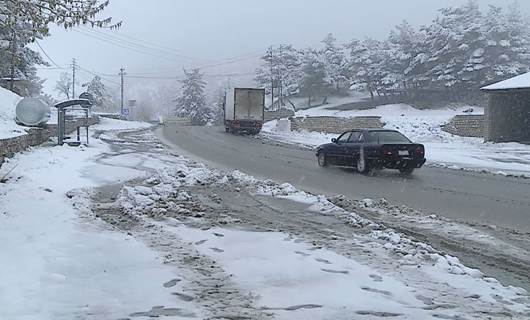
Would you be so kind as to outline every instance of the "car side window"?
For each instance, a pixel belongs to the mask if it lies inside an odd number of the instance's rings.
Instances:
[[[358,139],[358,143],[363,143],[365,141],[364,134],[360,133]]]
[[[361,133],[359,132],[354,131],[351,135],[348,142],[351,143],[358,143],[359,141],[359,140]]]
[[[351,132],[347,132],[345,133],[339,137],[337,141],[340,143],[344,143],[348,142],[352,133]]]

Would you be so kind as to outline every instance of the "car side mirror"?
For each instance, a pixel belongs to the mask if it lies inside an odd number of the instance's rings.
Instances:
[[[333,143],[338,143],[338,140],[336,138],[332,138],[331,141]]]

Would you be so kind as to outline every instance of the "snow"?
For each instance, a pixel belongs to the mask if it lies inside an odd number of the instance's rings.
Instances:
[[[26,128],[21,126],[17,125],[15,121],[15,112],[17,103],[23,98],[10,91],[0,87],[0,139],[9,138],[18,136],[26,134]]]
[[[159,235],[169,231],[221,266],[230,280],[257,300],[258,308],[274,314],[276,319],[350,319],[354,317],[399,314],[408,319],[428,319],[475,312],[493,312],[508,310],[520,313],[528,312],[527,294],[523,289],[504,286],[494,279],[485,277],[480,271],[466,267],[457,258],[439,253],[427,244],[415,241],[394,230],[385,228],[359,216],[354,212],[347,212],[332,204],[326,197],[301,191],[290,184],[259,180],[239,171],[228,172],[209,168],[203,164],[170,155],[133,152],[123,143],[124,152],[109,157],[112,148],[99,139],[93,138],[91,146],[78,148],[63,147],[37,148],[8,160],[6,170],[15,167],[7,184],[0,184],[0,292],[0,319],[70,319],[77,317],[85,319],[124,319],[136,312],[146,312],[159,305],[172,307],[176,300],[170,293],[187,289],[195,279],[186,277],[170,290],[162,284],[181,276],[179,268],[163,263],[163,257],[138,240],[98,220],[87,219],[90,204],[86,195],[92,187],[143,177],[146,185],[125,185],[117,201],[127,214],[147,216],[156,212],[156,204],[169,206],[172,199],[187,201],[193,198],[184,186],[221,185],[233,188],[238,192],[245,188],[259,196],[287,199],[306,205],[309,211],[326,215],[338,212],[350,218],[348,223],[357,228],[373,228],[367,236],[355,233],[343,243],[347,254],[318,246],[309,239],[300,239],[282,232],[252,232],[225,228],[197,229],[186,227],[176,219],[146,220],[164,228],[150,233]],[[119,139],[121,131],[149,128],[148,124],[102,119],[102,123],[95,127],[111,140]],[[135,142],[157,147],[156,141],[146,133],[135,138]],[[424,295],[438,301],[450,301],[456,309],[425,303]],[[179,302],[202,318],[194,302]],[[374,206],[374,200],[364,199],[365,206]],[[471,302],[467,297],[478,293],[480,297]],[[156,174],[146,174],[145,168],[156,169]],[[161,238],[160,243],[166,245],[168,239]]]
[[[141,170],[118,171],[114,170],[101,170],[103,165],[93,165],[96,158],[110,150],[108,145],[97,139],[92,139],[91,146],[78,148],[62,147],[39,147],[9,159],[2,169],[2,173],[14,167],[7,184],[0,184],[0,259],[0,300],[2,304],[0,319],[62,319],[67,320],[81,316],[85,319],[111,319],[126,318],[130,313],[147,311],[160,304],[170,306],[175,301],[162,283],[175,278],[174,270],[160,263],[160,258],[142,243],[123,233],[111,230],[102,222],[87,224],[80,213],[88,204],[79,199],[70,201],[66,196],[67,192],[78,189],[80,193],[87,192],[85,188],[99,186],[112,173],[111,179],[130,179],[143,174]],[[111,128],[115,125],[121,129],[146,128],[146,124],[109,122],[104,120],[98,129]]]
[[[464,110],[468,110],[470,107],[435,109],[429,109],[421,110],[405,104],[397,105],[386,105],[366,110],[354,110],[344,111],[330,110],[325,107],[327,106],[298,111],[296,116],[328,116],[343,117],[368,116],[382,116],[381,120],[386,123],[385,128],[398,130],[415,142],[424,144],[426,148],[427,165],[437,166],[480,171],[484,170],[495,173],[500,172],[505,174],[530,176],[530,146],[517,143],[485,143],[482,138],[458,137],[441,130],[441,126],[457,115],[462,115]],[[264,125],[262,136],[283,142],[297,144],[312,148],[328,142],[339,135],[314,132],[281,132],[276,129],[276,121],[271,121]],[[483,114],[483,108],[473,107],[473,112],[468,114]]]
[[[378,273],[369,267],[325,249],[316,249],[306,243],[298,243],[287,234],[275,232],[249,232],[216,228],[207,233],[194,229],[179,227],[174,231],[189,242],[208,241],[198,247],[199,252],[216,259],[242,288],[259,295],[259,307],[275,311],[276,319],[349,319],[359,311],[370,311],[398,313],[413,319],[430,319],[430,312],[422,309],[423,303],[415,298],[415,289],[390,277],[381,276],[381,281],[374,281],[374,275]],[[303,306],[295,312],[284,310],[298,306]],[[213,233],[225,235],[222,238]],[[223,250],[211,250],[215,248]]]
[[[113,132],[120,131],[127,131],[139,129],[146,129],[151,127],[153,125],[145,122],[131,121],[120,120],[108,118],[100,117],[100,122],[96,125],[91,127],[92,129],[97,130],[105,131],[106,130],[112,130]]]
[[[488,86],[483,87],[482,90],[489,91],[501,90],[520,89],[530,89],[530,72],[496,83]]]

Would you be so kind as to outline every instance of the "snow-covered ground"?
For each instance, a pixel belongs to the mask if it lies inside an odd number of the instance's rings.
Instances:
[[[140,219],[154,220],[159,233],[168,232],[194,246],[198,252],[219,264],[241,290],[256,298],[257,309],[273,312],[275,319],[349,319],[366,315],[370,319],[381,317],[400,317],[404,319],[466,319],[469,315],[480,319],[492,316],[500,319],[507,315],[523,318],[530,310],[527,290],[503,285],[478,270],[466,267],[455,257],[441,253],[427,244],[411,239],[405,235],[361,217],[357,214],[339,209],[324,197],[300,191],[288,183],[280,184],[270,181],[261,181],[240,172],[223,172],[179,158],[173,168],[166,168],[146,180],[142,186],[124,188],[119,200],[128,214]],[[245,188],[256,196],[286,199],[304,204],[313,215],[343,214],[350,225],[359,230],[345,239],[336,234],[323,245],[321,238],[306,239],[277,231],[259,232],[230,227],[230,222],[246,216],[252,219],[251,208],[238,201],[236,206],[245,206],[241,216],[231,215],[223,217],[225,227],[208,227],[208,223],[191,228],[186,223],[196,224],[210,219],[204,204],[195,203],[196,211],[185,210],[181,204],[193,202],[194,195],[187,188],[200,185],[210,186],[207,190],[211,193],[227,188],[234,188],[235,197],[242,199]],[[223,209],[230,208],[230,199],[222,199]],[[165,215],[173,217],[165,223],[158,218]],[[175,216],[170,214],[173,210],[182,214]],[[178,194],[171,194],[170,190],[180,190]],[[290,227],[279,222],[285,230]],[[338,254],[341,250],[348,254]],[[335,246],[336,251],[328,249]]]
[[[17,103],[23,98],[10,91],[0,87],[0,139],[8,138],[22,135],[26,133],[25,128],[16,124],[14,118],[15,120],[15,111]]]
[[[73,189],[96,187],[104,182],[114,182],[144,175],[142,170],[114,170],[93,163],[95,159],[110,150],[108,145],[97,139],[93,139],[88,147],[75,148],[67,147],[38,147],[10,159],[0,170],[0,177],[13,168],[7,183],[0,185],[0,300],[0,319],[110,319],[123,318],[134,312],[148,311],[154,306],[172,304],[173,300],[169,291],[161,285],[175,277],[174,271],[160,263],[160,258],[143,244],[132,237],[117,231],[111,231],[103,222],[87,224],[77,210],[87,204],[70,202],[66,194]],[[103,119],[101,124],[92,128],[96,130],[145,128],[147,124]]]
[[[449,167],[491,171],[502,174],[530,175],[530,146],[517,143],[484,143],[483,138],[472,138],[455,136],[441,130],[441,125],[446,124],[453,116],[461,114],[470,107],[419,110],[408,105],[399,104],[397,105],[386,105],[371,109],[343,111],[329,110],[327,106],[298,111],[295,116],[327,116],[344,117],[367,116],[381,116],[386,128],[399,130],[415,142],[424,144],[426,148],[426,156],[429,164]],[[276,128],[276,120],[265,124],[262,135],[268,138],[313,147],[328,142],[337,135],[314,132],[279,132]],[[473,114],[484,114],[481,108],[473,107]]]
[[[351,212],[341,209],[322,196],[307,193],[287,184],[259,180],[238,171],[226,172],[172,154],[161,146],[151,132],[125,137],[116,133],[147,128],[148,124],[101,119],[102,123],[92,128],[98,131],[89,147],[38,147],[10,159],[0,171],[0,176],[12,169],[7,182],[0,185],[0,319],[117,319],[165,316],[169,319],[207,318],[227,319],[339,319],[392,317],[407,319],[463,319],[469,316],[479,319],[501,319],[506,315],[522,319],[530,313],[529,296],[524,289],[506,286],[474,269],[466,267],[458,259]],[[261,232],[235,228],[236,217],[230,217],[230,210],[243,210],[239,222],[253,210],[266,210],[257,203],[259,197],[301,203],[309,215],[340,215],[351,228],[351,233],[339,236],[329,230],[319,230],[331,234],[330,238],[312,238],[276,230]],[[92,189],[133,179],[110,204],[90,203]],[[211,214],[223,216],[211,226],[205,203],[194,202],[197,196],[202,199],[212,197],[218,200]],[[104,211],[115,206],[121,209],[113,213],[116,224],[107,224],[105,218],[94,215],[92,205],[96,205]],[[123,230],[129,218],[136,222],[136,228]],[[235,199],[220,198],[214,193],[224,191]],[[237,199],[251,198],[253,205],[247,206]],[[203,195],[192,194],[202,186],[207,190]]]

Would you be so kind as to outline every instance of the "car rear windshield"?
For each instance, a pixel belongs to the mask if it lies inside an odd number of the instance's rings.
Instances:
[[[365,134],[365,142],[370,143],[388,144],[403,143],[410,143],[411,141],[399,132],[387,131],[376,131],[374,132],[369,132]]]

